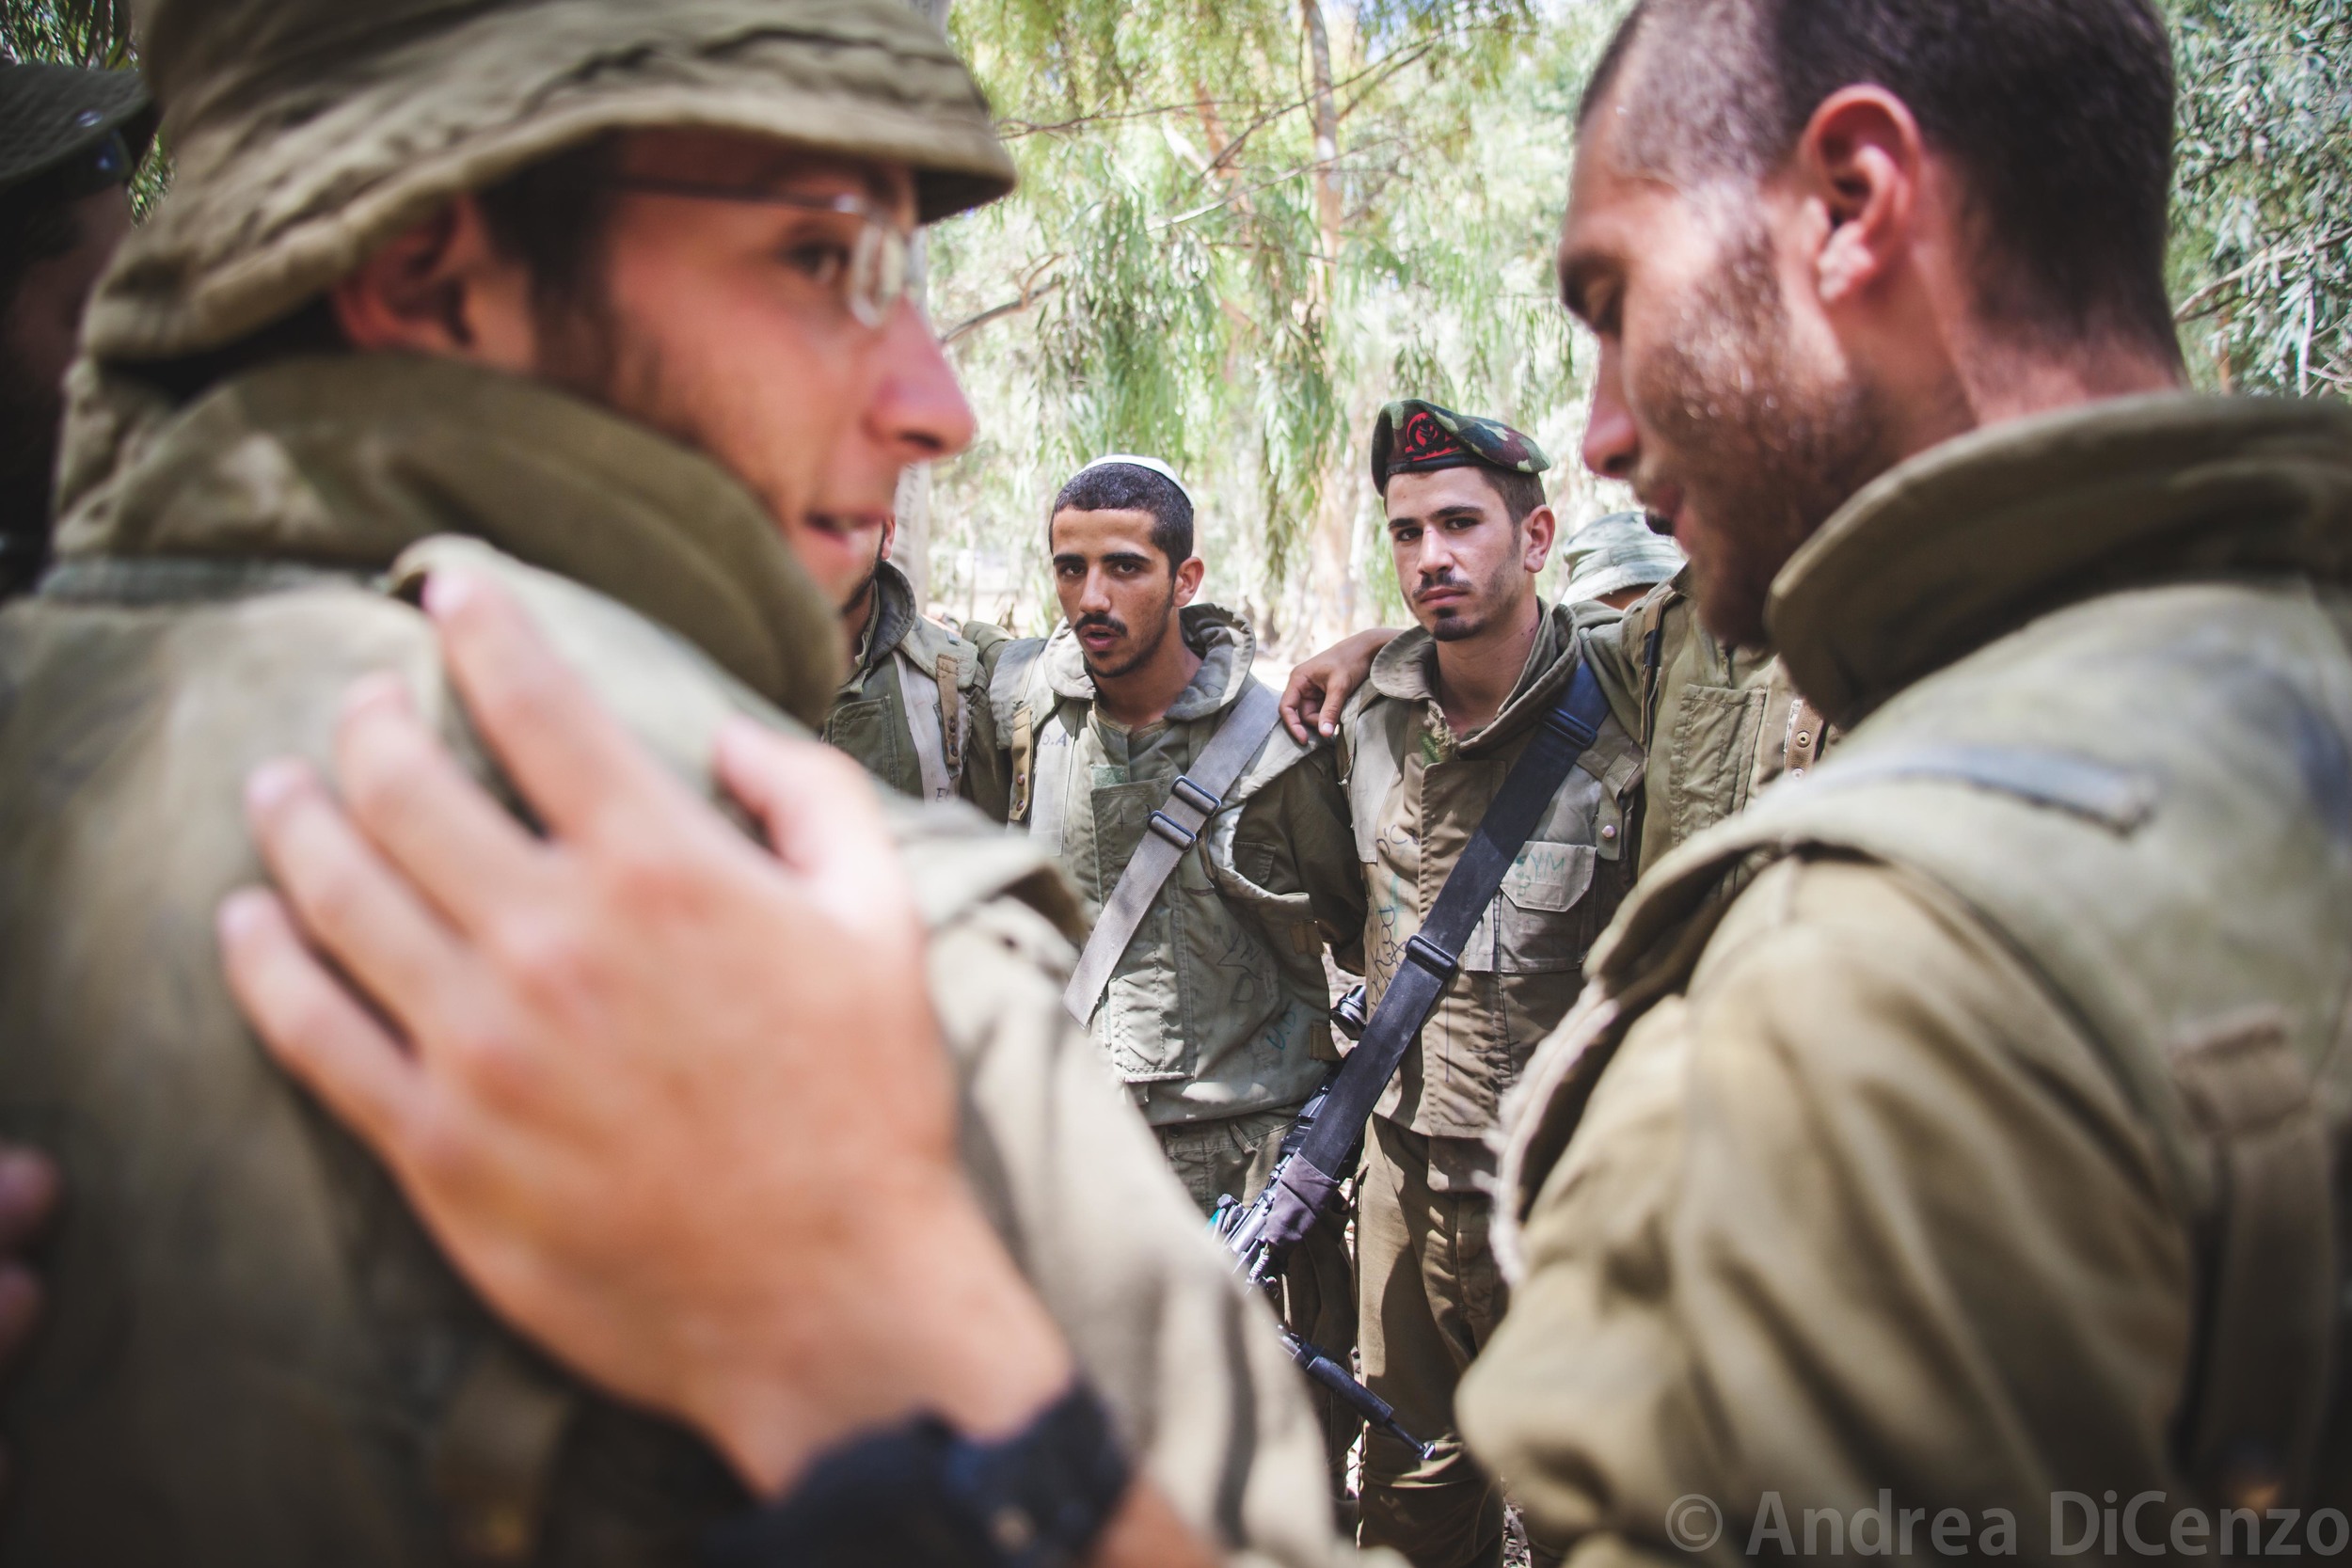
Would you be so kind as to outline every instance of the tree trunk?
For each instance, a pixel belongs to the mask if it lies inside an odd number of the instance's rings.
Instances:
[[[912,581],[917,612],[927,612],[930,601],[933,484],[930,463],[912,467],[903,472],[896,501],[898,531],[892,559]],[[927,237],[918,232],[910,247],[908,286],[911,293],[929,316]],[[909,4],[944,32],[951,0],[909,0]]]
[[[1328,34],[1321,0],[1300,0],[1308,48],[1314,132],[1312,182],[1319,227],[1319,256],[1311,276],[1314,281],[1310,313],[1327,337],[1333,329],[1337,268],[1343,238],[1343,203],[1338,181],[1339,128]],[[1308,613],[1300,629],[1308,634],[1310,647],[1298,650],[1302,655],[1353,630],[1359,598],[1354,578],[1351,476],[1346,461],[1347,443],[1343,443],[1326,474],[1311,532]]]
[[[1342,203],[1337,179],[1338,124],[1328,38],[1324,13],[1319,0],[1300,0],[1309,47],[1314,126],[1313,176],[1321,241],[1318,273],[1327,307],[1341,243]]]

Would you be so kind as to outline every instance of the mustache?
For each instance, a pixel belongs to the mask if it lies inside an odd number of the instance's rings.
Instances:
[[[1084,615],[1072,623],[1073,631],[1083,631],[1094,628],[1101,628],[1121,636],[1127,634],[1128,628],[1124,622],[1107,612],[1097,612]]]
[[[1448,568],[1435,575],[1423,574],[1415,594],[1417,598],[1433,591],[1443,589],[1469,590],[1471,586],[1469,580],[1453,568]]]

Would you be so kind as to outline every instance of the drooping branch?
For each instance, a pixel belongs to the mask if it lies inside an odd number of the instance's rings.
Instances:
[[[1051,293],[1062,286],[1062,278],[1054,277],[1025,291],[1017,297],[982,310],[957,324],[940,336],[942,346],[952,346],[960,340],[993,322],[1026,310]]]
[[[2175,321],[2183,324],[2206,312],[2232,289],[2266,267],[2292,261],[2352,241],[2352,226],[2306,242],[2273,247],[2198,289],[2175,309]]]
[[[42,8],[68,55],[85,66],[122,67],[131,62],[134,41],[131,0],[52,0]],[[24,54],[27,28],[26,7],[11,3],[6,11],[10,53]],[[38,10],[34,13],[30,29],[37,38],[40,31]]]

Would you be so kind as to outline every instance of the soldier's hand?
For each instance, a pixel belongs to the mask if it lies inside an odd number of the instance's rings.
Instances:
[[[1283,721],[1295,739],[1309,746],[1338,734],[1340,718],[1349,698],[1368,676],[1375,656],[1401,632],[1388,628],[1375,628],[1353,635],[1294,667],[1279,704]]]
[[[1071,1368],[1059,1335],[985,1223],[957,1164],[955,1088],[927,1001],[921,928],[869,784],[838,753],[742,725],[723,736],[718,770],[771,840],[762,850],[639,750],[556,659],[512,599],[487,585],[437,577],[426,592],[452,677],[483,736],[548,832],[530,835],[466,774],[388,682],[358,691],[340,726],[334,758],[343,805],[298,763],[258,772],[248,799],[254,829],[284,895],[247,890],[224,904],[220,928],[230,984],[273,1053],[377,1150],[454,1261],[500,1310],[596,1382],[700,1426],[760,1492],[784,1486],[815,1449],[850,1432],[928,1407],[978,1433],[1012,1430],[1065,1386]],[[323,963],[304,936],[367,990],[369,1008]]]
[[[36,1149],[0,1144],[0,1373],[12,1365],[27,1344],[40,1313],[43,1293],[39,1276],[24,1259],[24,1253],[39,1237],[53,1213],[60,1190],[56,1165]],[[0,1449],[0,1492],[8,1480],[6,1452]]]

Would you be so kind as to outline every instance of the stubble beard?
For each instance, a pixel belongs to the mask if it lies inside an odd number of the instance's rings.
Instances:
[[[1472,585],[1473,597],[1468,606],[1456,605],[1432,616],[1426,627],[1432,639],[1439,642],[1462,641],[1480,636],[1505,616],[1517,604],[1513,579],[1526,576],[1516,555],[1503,562],[1486,581]],[[1514,545],[1519,540],[1519,529],[1513,527]]]
[[[1885,414],[1878,390],[1851,375],[1808,378],[1802,372],[1767,234],[1759,223],[1728,245],[1723,266],[1696,290],[1682,313],[1687,334],[1664,346],[1634,392],[1661,434],[1685,499],[1687,526],[1677,531],[1690,561],[1700,618],[1713,635],[1737,647],[1768,646],[1765,615],[1772,582],[1790,558],[1853,494],[1888,467]]]
[[[633,323],[614,300],[600,267],[569,297],[534,303],[535,328],[540,348],[540,377],[620,417],[660,434],[717,464],[751,493],[771,518],[785,515],[780,501],[755,475],[739,471],[712,435],[721,426],[704,390],[678,375],[652,334]],[[879,549],[875,569],[839,609],[849,614],[879,574]]]
[[[1119,679],[1134,673],[1151,662],[1160,652],[1177,619],[1172,580],[1163,603],[1151,618],[1152,628],[1147,641],[1137,643],[1130,656],[1114,667],[1097,664],[1093,656],[1080,648],[1090,674],[1097,679]]]
[[[874,593],[884,559],[882,543],[878,542],[874,558],[870,567],[855,586],[844,598],[839,608],[839,613],[845,621],[857,613]]]

